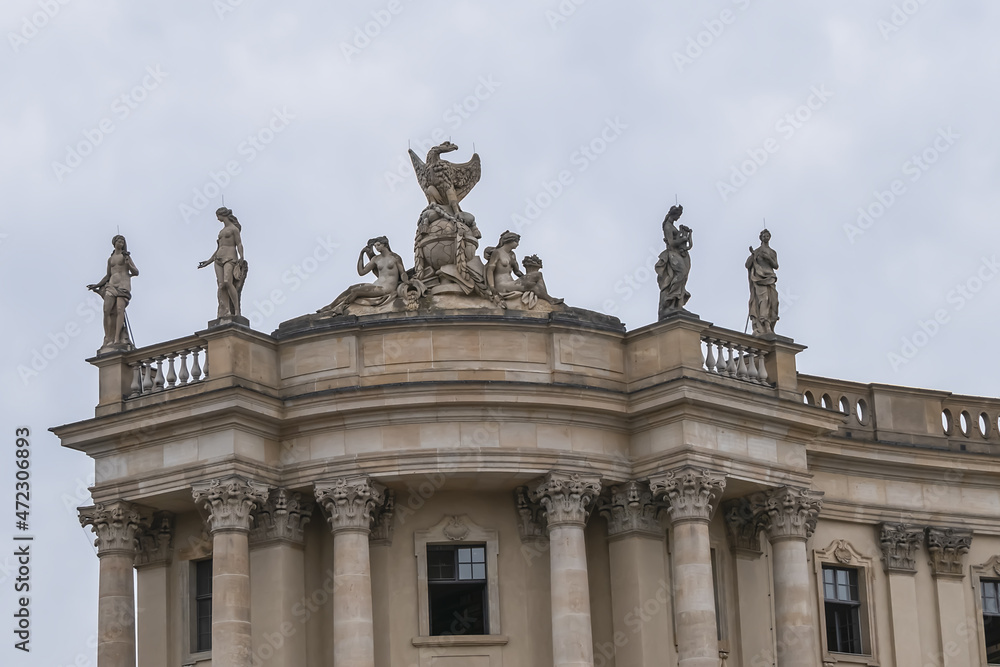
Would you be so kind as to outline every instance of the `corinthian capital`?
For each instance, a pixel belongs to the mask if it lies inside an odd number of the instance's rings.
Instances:
[[[879,527],[879,539],[884,567],[887,572],[893,572],[912,573],[916,572],[915,553],[924,539],[924,532],[921,527],[908,525],[900,523],[881,523]]]
[[[737,555],[749,558],[756,558],[763,554],[760,544],[760,533],[764,526],[765,521],[762,515],[759,494],[748,497],[731,500],[723,504],[722,509],[729,534],[731,550]]]
[[[259,544],[274,541],[283,541],[301,545],[303,541],[303,527],[309,522],[313,509],[313,503],[303,500],[301,494],[288,491],[287,489],[280,488],[271,491],[267,500],[256,512],[253,527],[250,534],[250,543]]]
[[[134,557],[138,546],[137,538],[142,526],[142,517],[135,505],[121,500],[77,509],[82,526],[90,526],[96,535],[95,543],[99,557],[115,554]]]
[[[650,485],[654,498],[665,499],[669,504],[667,510],[672,522],[693,521],[709,521],[714,513],[717,501],[724,491],[726,482],[723,475],[706,470],[689,466],[685,466],[650,479]]]
[[[971,530],[948,528],[927,527],[926,531],[928,550],[930,552],[932,569],[934,576],[955,577],[964,577],[964,560],[970,549],[973,534]]]
[[[600,477],[558,472],[550,472],[541,484],[534,489],[530,495],[532,501],[541,505],[548,530],[561,525],[575,525],[583,527],[590,515],[589,508],[601,489]]]
[[[648,482],[630,481],[624,484],[611,487],[609,495],[598,497],[596,506],[599,513],[607,519],[609,536],[614,537],[627,534],[642,534],[659,537],[663,536],[664,532],[660,522],[660,518],[666,506],[654,499]]]
[[[815,530],[822,504],[823,493],[809,489],[785,486],[769,491],[760,495],[755,494],[756,501],[761,507],[761,516],[772,541],[784,539],[807,539]]]
[[[267,488],[240,476],[232,476],[194,485],[192,491],[195,502],[202,507],[208,514],[207,524],[211,533],[231,531],[240,532],[249,532],[253,520],[252,511],[265,502],[268,496]]]
[[[369,532],[386,502],[386,488],[365,475],[358,475],[315,484],[315,496],[317,500],[327,512],[332,531],[336,533],[341,530],[357,530]]]
[[[173,536],[174,514],[167,511],[158,511],[153,514],[151,524],[140,533],[138,540],[138,551],[135,557],[135,567],[157,565],[165,565],[169,563],[172,557],[173,547]]]

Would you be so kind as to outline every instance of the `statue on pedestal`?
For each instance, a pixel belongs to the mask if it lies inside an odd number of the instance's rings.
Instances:
[[[131,277],[140,275],[129,253],[125,237],[119,234],[113,237],[112,242],[114,248],[107,262],[107,272],[103,279],[96,284],[91,284],[86,287],[98,294],[104,299],[103,317],[104,333],[104,341],[100,351],[108,351],[116,349],[129,350],[133,347],[128,330],[126,318],[126,308],[131,298]]]
[[[242,227],[231,209],[223,207],[216,211],[217,218],[223,225],[223,229],[219,232],[216,251],[207,259],[198,264],[199,269],[214,263],[218,287],[218,318],[238,318],[242,320],[241,311],[241,294],[248,270],[248,265],[244,257],[244,252],[240,234]]]
[[[765,229],[759,235],[761,246],[755,250],[751,245],[750,255],[745,264],[748,274],[750,294],[749,303],[749,318],[753,327],[753,335],[758,336],[774,334],[774,327],[778,319],[778,295],[776,287],[776,271],[778,264],[776,252],[768,245],[772,235]]]
[[[367,244],[360,252],[357,265],[358,274],[363,276],[370,272],[377,278],[374,283],[352,285],[337,297],[334,301],[316,312],[326,315],[343,315],[346,307],[353,303],[377,307],[385,305],[397,298],[403,299],[407,310],[416,310],[416,302],[423,294],[423,287],[419,280],[410,280],[401,257],[391,250],[387,237],[381,236],[369,240]]]
[[[660,255],[655,267],[660,288],[659,319],[663,319],[677,312],[688,312],[684,307],[691,295],[685,289],[691,265],[689,251],[693,246],[691,229],[683,225],[678,228],[674,223],[682,216],[683,208],[680,204],[671,207],[662,224],[664,241],[667,247]]]

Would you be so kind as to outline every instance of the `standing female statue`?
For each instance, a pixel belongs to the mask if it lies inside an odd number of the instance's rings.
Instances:
[[[346,307],[358,300],[365,300],[367,305],[382,305],[404,292],[399,288],[410,283],[402,258],[391,250],[387,237],[381,236],[369,240],[367,244],[360,252],[357,267],[358,274],[363,276],[371,271],[377,277],[374,283],[359,284],[349,287],[332,302],[318,311],[320,314],[343,315]]]
[[[671,207],[663,222],[663,232],[666,248],[660,255],[655,267],[660,288],[659,319],[663,319],[674,312],[685,311],[684,307],[691,295],[685,289],[691,265],[689,251],[693,246],[691,229],[683,225],[677,228],[674,223],[682,216],[683,208],[680,204]]]
[[[117,234],[112,240],[114,249],[108,260],[106,276],[98,283],[86,286],[91,290],[99,294],[104,300],[103,316],[104,338],[102,349],[131,347],[131,343],[126,325],[125,311],[131,297],[131,277],[140,275],[128,251],[125,237]]]
[[[753,326],[753,335],[760,336],[774,333],[774,327],[778,319],[778,295],[776,287],[776,271],[778,264],[776,252],[768,246],[772,235],[765,229],[758,235],[762,245],[756,250],[750,247],[750,256],[745,263],[748,273],[750,294],[749,303],[749,318]]]
[[[240,233],[242,228],[232,210],[222,206],[216,213],[218,219],[223,225],[223,229],[219,232],[216,250],[211,257],[197,264],[199,269],[214,263],[218,287],[218,317],[241,317],[241,293],[247,275],[248,265],[244,257],[244,252]]]

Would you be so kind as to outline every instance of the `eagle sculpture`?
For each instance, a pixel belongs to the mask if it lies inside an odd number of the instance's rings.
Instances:
[[[468,162],[460,164],[445,161],[440,158],[441,154],[457,150],[459,146],[447,141],[430,149],[427,154],[426,163],[411,149],[409,153],[419,185],[427,198],[429,204],[438,204],[450,209],[456,217],[462,217],[459,203],[473,188],[481,178],[481,165],[479,156],[476,152]]]

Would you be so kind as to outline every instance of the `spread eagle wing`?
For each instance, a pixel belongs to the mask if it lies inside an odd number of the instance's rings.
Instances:
[[[416,176],[418,183],[423,191],[427,186],[427,166],[413,150],[409,149],[409,154]]]
[[[481,177],[481,165],[479,153],[474,153],[472,157],[468,162],[459,164],[453,163],[449,163],[449,172],[458,200],[461,201],[473,188],[479,181]]]

